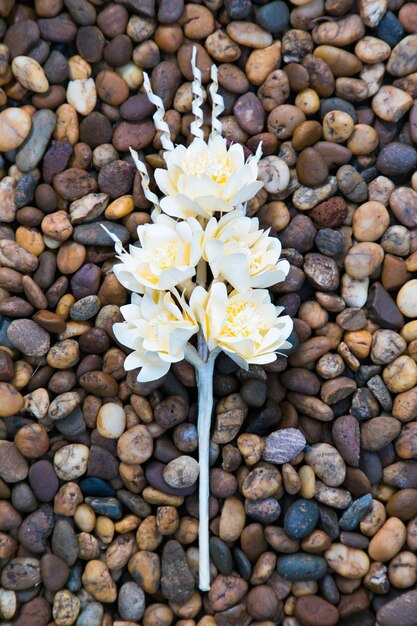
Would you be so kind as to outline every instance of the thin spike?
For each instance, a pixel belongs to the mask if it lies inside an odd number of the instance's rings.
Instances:
[[[174,145],[171,139],[169,126],[164,119],[165,109],[161,98],[153,93],[148,74],[144,72],[143,75],[143,85],[147,94],[149,101],[156,106],[156,110],[153,116],[154,123],[157,130],[161,131],[161,135],[160,139],[163,149],[167,151],[170,151],[174,149]]]
[[[222,134],[222,124],[218,118],[225,109],[223,97],[218,93],[218,73],[216,65],[211,65],[211,78],[212,82],[209,88],[210,93],[212,101],[212,114],[211,121],[212,131],[212,136]]]
[[[131,154],[137,169],[140,171],[142,188],[145,196],[154,206],[155,211],[159,214],[161,211],[158,198],[149,188],[150,179],[147,170],[146,165],[140,160],[136,151],[131,148],[129,148]]]
[[[201,72],[196,64],[196,58],[197,50],[195,46],[193,46],[191,62],[194,79],[192,83],[192,90],[194,97],[192,104],[192,111],[196,119],[190,124],[190,132],[194,137],[204,139],[204,134],[201,127],[203,124],[203,112],[201,108],[204,99],[203,96],[203,92],[201,80]]]

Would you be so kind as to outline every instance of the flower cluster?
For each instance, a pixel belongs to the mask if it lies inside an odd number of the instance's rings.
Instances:
[[[155,180],[163,196],[161,200],[150,189],[146,167],[131,150],[134,161],[142,176],[142,185],[145,195],[155,206],[152,216],[153,223],[137,227],[138,241],[126,252],[117,238],[109,232],[115,243],[119,263],[114,265],[114,272],[120,283],[133,292],[131,304],[120,308],[125,321],[114,325],[114,332],[118,341],[132,350],[125,362],[125,370],[140,368],[138,380],[144,382],[159,379],[169,370],[170,364],[186,358],[195,365],[223,350],[241,367],[247,369],[250,364],[265,364],[274,361],[279,350],[291,347],[287,340],[292,330],[292,320],[287,316],[280,317],[283,308],[273,306],[267,288],[284,280],[289,270],[289,262],[280,259],[281,247],[279,240],[260,228],[258,219],[245,216],[246,202],[253,198],[263,185],[258,179],[259,153],[245,160],[243,148],[238,144],[227,145],[226,139],[221,136],[221,123],[217,117],[224,108],[222,98],[217,92],[217,70],[213,65],[210,92],[213,104],[211,137],[205,142],[201,127],[203,120],[201,74],[195,63],[195,48],[192,60],[195,121],[190,126],[195,138],[188,147],[172,144],[161,99],[152,92],[148,76],[144,74],[144,86],[150,100],[156,107],[154,122],[160,132],[166,167],[155,170]],[[199,353],[192,345],[197,334]]]
[[[114,266],[114,272],[121,284],[133,292],[132,303],[121,308],[125,322],[114,325],[115,336],[120,343],[132,349],[125,362],[125,370],[140,368],[139,381],[156,380],[167,372],[171,364],[184,359],[188,342],[200,330],[210,352],[223,350],[241,367],[247,369],[249,364],[264,364],[274,361],[279,350],[291,346],[286,340],[292,331],[292,320],[287,316],[279,316],[283,308],[273,306],[267,288],[285,279],[289,269],[288,261],[280,259],[281,246],[279,240],[260,228],[258,220],[246,216],[244,203],[253,197],[263,184],[257,180],[257,157],[251,157],[245,162],[242,146],[235,144],[228,148],[224,138],[218,135],[205,142],[197,137],[188,148],[181,145],[166,153],[166,169],[156,169],[155,179],[165,196],[160,203],[161,212],[153,214],[154,222],[138,226],[138,242],[126,251],[116,245],[120,262]],[[209,286],[198,284],[198,267],[208,276]]]

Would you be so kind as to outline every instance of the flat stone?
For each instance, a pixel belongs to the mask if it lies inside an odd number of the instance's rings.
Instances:
[[[358,527],[362,518],[370,509],[372,505],[372,494],[366,494],[352,503],[345,511],[339,521],[340,528],[347,531],[351,531]]]
[[[16,156],[16,166],[23,172],[28,172],[36,168],[43,156],[51,136],[56,124],[56,114],[52,111],[45,108],[35,112],[32,118],[32,128],[25,142],[19,149]]]
[[[51,345],[51,341],[48,333],[34,322],[28,319],[19,319],[12,322],[7,330],[7,336],[14,347],[27,356],[39,357],[45,355],[48,351]]]
[[[265,442],[265,447],[262,456],[265,461],[271,462],[277,464],[282,464],[290,462],[293,459],[303,450],[306,444],[306,441],[304,436],[300,430],[293,428],[288,428],[275,431],[266,437]]]
[[[161,590],[165,598],[179,602],[184,602],[189,599],[194,589],[194,578],[189,568],[183,548],[177,541],[171,540],[164,545],[161,562],[161,570],[162,574],[161,581]]]
[[[277,570],[278,574],[286,580],[293,581],[305,581],[318,580],[326,574],[327,570],[327,563],[322,557],[315,555],[299,552],[300,553],[286,555],[278,557]]]

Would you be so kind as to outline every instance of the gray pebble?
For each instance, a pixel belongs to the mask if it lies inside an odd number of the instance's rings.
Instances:
[[[24,172],[28,172],[34,169],[41,160],[48,144],[51,136],[56,124],[56,116],[53,111],[46,109],[41,109],[32,115],[32,128],[26,140],[19,149],[16,156],[16,164],[20,171]]]
[[[372,504],[372,498],[371,494],[367,494],[354,501],[344,512],[342,516],[339,521],[339,525],[343,530],[350,531],[355,529],[359,524],[362,518],[369,510]]]
[[[72,305],[70,311],[70,316],[72,320],[81,321],[88,320],[95,316],[99,311],[101,307],[101,302],[99,297],[95,295],[89,295],[79,300]]]
[[[142,589],[134,582],[126,582],[120,587],[118,598],[118,610],[122,619],[135,622],[141,619],[145,610],[145,595]]]

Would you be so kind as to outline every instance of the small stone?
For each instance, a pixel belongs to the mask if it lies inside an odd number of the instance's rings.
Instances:
[[[145,595],[142,589],[134,582],[126,582],[120,587],[118,598],[118,609],[121,618],[127,621],[137,622],[141,619],[145,610]]]
[[[26,356],[38,357],[45,355],[48,351],[50,347],[50,338],[47,332],[30,319],[20,319],[12,321],[7,331],[7,335],[11,343]]]
[[[67,565],[63,560],[52,554],[44,554],[41,559],[40,563],[42,582],[46,588],[51,591],[57,591],[65,586],[69,576],[69,569]]]
[[[338,451],[332,445],[325,443],[316,443],[305,452],[305,462],[312,467],[316,475],[329,487],[336,487],[342,484],[345,478],[346,472],[346,467],[344,462]]]
[[[176,541],[170,540],[163,547],[161,569],[162,574],[161,581],[161,590],[167,600],[173,600],[177,602],[185,602],[192,594],[194,587],[194,579],[187,563],[184,551],[180,544]]]
[[[261,27],[275,35],[282,32],[287,28],[289,20],[289,10],[287,5],[280,0],[276,0],[260,7],[256,13],[256,20]]]
[[[18,450],[14,443],[4,440],[0,440],[0,478],[1,478],[8,483],[15,483],[24,480],[28,474],[28,465],[26,460]],[[6,385],[8,383],[2,383],[2,385]]]
[[[371,508],[373,500],[371,494],[366,494],[352,503],[345,511],[339,521],[340,528],[346,531],[351,531],[358,527],[361,520]]]
[[[30,57],[26,56],[16,56],[12,62],[11,68],[14,75],[20,84],[25,88],[36,93],[45,93],[49,88],[49,84],[41,65],[37,61]]]
[[[393,299],[390,295],[379,282],[374,282],[369,291],[369,295],[367,303],[369,318],[384,328],[391,329],[400,329],[404,324],[404,319],[398,307]]]
[[[21,145],[28,135],[30,131],[32,123],[31,117],[25,110],[14,107],[5,109],[0,114],[0,150],[3,151],[15,150]]]
[[[92,78],[87,78],[85,79],[78,79],[69,81],[66,94],[67,102],[74,107],[75,110],[82,115],[86,116],[94,110],[97,98],[96,86]]]
[[[347,206],[343,198],[337,197],[333,197],[326,201],[320,203],[311,210],[309,216],[318,228],[329,228],[334,229],[341,225],[346,217],[347,213]]]
[[[163,476],[168,485],[174,488],[180,488],[189,487],[195,484],[198,478],[199,472],[199,465],[196,460],[189,456],[181,456],[176,459],[170,461],[163,471]]]
[[[300,430],[293,428],[288,428],[275,431],[266,437],[264,450],[261,457],[266,461],[278,464],[282,464],[287,463],[299,455],[306,445],[306,441],[304,436]]]
[[[119,520],[122,516],[122,508],[120,502],[116,498],[110,497],[87,497],[85,500],[86,504],[90,505],[94,512],[99,515],[103,515],[112,519]]]
[[[93,194],[89,194],[71,203],[69,208],[71,223],[74,224],[79,224],[92,221],[104,213],[109,201],[109,196],[104,193],[97,193]]]
[[[308,596],[297,597],[295,605],[295,617],[302,626],[335,626],[339,620],[339,612],[335,606],[321,597],[313,595],[306,595]]]
[[[0,417],[10,417],[14,415],[20,411],[24,405],[24,401],[23,397],[15,387],[7,382],[0,382],[0,396],[2,400],[0,407]]]
[[[261,103],[254,93],[249,92],[239,97],[234,106],[233,111],[237,121],[242,129],[252,135],[262,132],[264,125],[264,121],[265,113]]]
[[[325,160],[321,154],[313,148],[307,147],[298,154],[296,165],[296,169],[298,178],[301,184],[310,187],[316,187],[322,185],[326,180],[329,173],[327,165]]]
[[[2,571],[1,578],[2,587],[8,590],[19,591],[23,591],[39,585],[41,581],[39,561],[37,558],[22,557],[11,559],[5,566]]]
[[[62,447],[55,453],[54,460],[54,466],[58,478],[68,481],[72,480],[81,476],[86,472],[89,453],[89,448],[82,444],[73,443]]]
[[[124,432],[126,425],[126,415],[122,407],[115,403],[105,403],[100,409],[97,418],[97,428],[99,433],[104,437],[110,439],[118,439]]]
[[[59,482],[52,464],[46,460],[41,460],[32,464],[29,471],[29,482],[37,499],[43,502],[48,502],[52,501],[58,490]]]
[[[32,126],[29,134],[26,139],[25,143],[21,145],[16,156],[16,164],[21,172],[29,172],[34,169],[38,165],[42,158],[56,125],[56,114],[52,111],[45,108],[35,112],[31,118]]]
[[[277,568],[278,575],[285,580],[294,581],[292,582],[301,581],[318,580],[324,576],[327,571],[327,565],[325,560],[321,557],[316,555],[300,552],[286,555],[278,557]]]
[[[294,193],[292,199],[295,207],[302,211],[306,211],[315,207],[322,202],[326,201],[331,196],[335,194],[337,190],[337,182],[336,177],[330,176],[325,184],[313,188],[304,186],[299,187]]]
[[[393,141],[383,147],[379,153],[376,164],[377,170],[388,177],[399,176],[405,176],[411,171],[415,169],[417,164],[417,152],[414,147],[398,142]]]
[[[208,594],[208,600],[213,610],[217,612],[220,611],[224,611],[238,603],[246,593],[249,585],[241,578],[236,574],[234,573],[228,577],[220,574],[212,581],[211,588]]]
[[[402,314],[410,318],[417,318],[417,279],[414,279],[407,282],[400,290],[397,296],[397,305]]]
[[[28,515],[24,520],[19,530],[19,541],[28,551],[35,553],[45,553],[48,538],[52,531],[53,527],[53,513],[52,508],[48,505],[44,505],[34,512]]]
[[[54,597],[52,612],[55,623],[58,626],[71,626],[75,623],[80,611],[80,600],[68,590],[66,589],[56,593]]]
[[[231,551],[227,544],[223,541],[217,537],[210,537],[210,557],[217,568],[221,573],[227,576],[231,574],[233,569],[233,560]]]
[[[313,500],[299,499],[290,506],[285,514],[284,521],[284,528],[288,536],[292,539],[303,539],[313,531],[317,524],[319,519],[319,507]]]
[[[411,591],[403,592],[397,597],[383,605],[377,612],[376,618],[378,623],[382,626],[413,626],[417,608],[417,593],[416,589]]]
[[[87,563],[82,577],[82,581],[86,591],[92,595],[98,602],[111,603],[115,601],[117,597],[117,588],[111,577],[110,573],[104,562],[97,560],[92,560]]]

